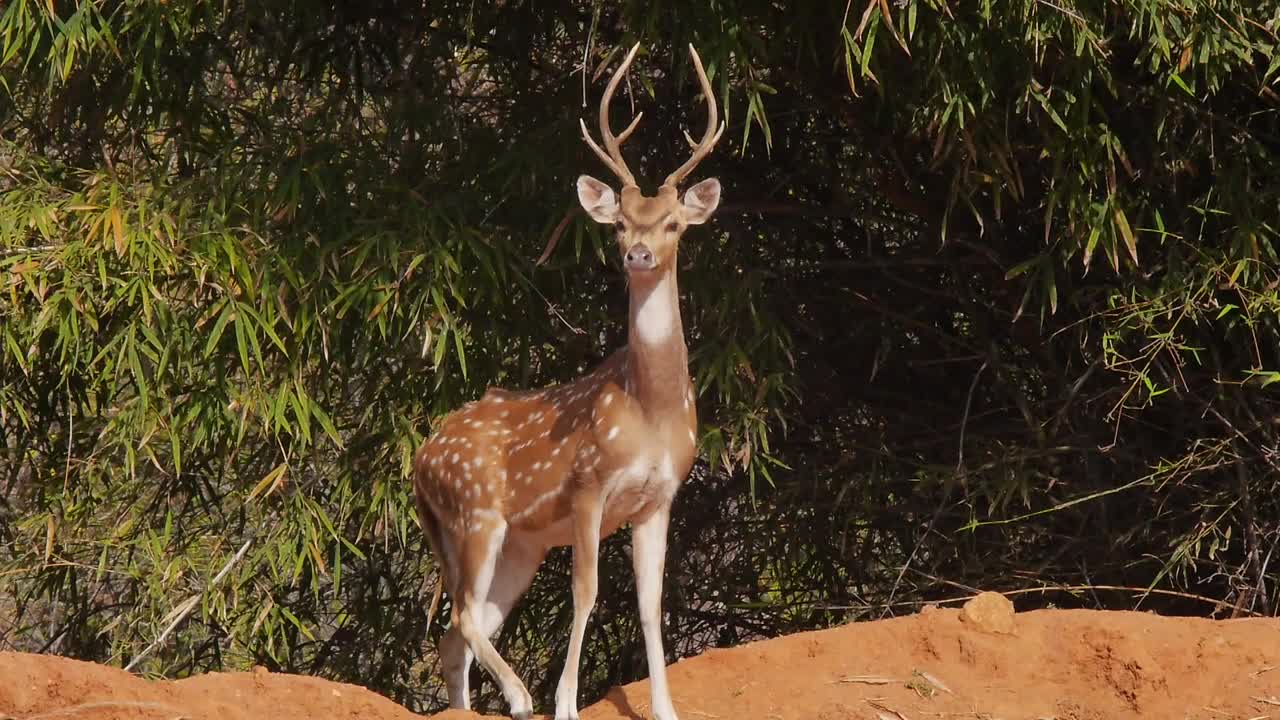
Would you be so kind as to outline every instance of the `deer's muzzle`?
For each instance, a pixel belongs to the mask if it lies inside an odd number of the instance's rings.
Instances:
[[[634,271],[638,270],[645,271],[656,269],[656,262],[652,251],[643,243],[637,243],[625,252],[624,261],[625,266],[628,271]]]

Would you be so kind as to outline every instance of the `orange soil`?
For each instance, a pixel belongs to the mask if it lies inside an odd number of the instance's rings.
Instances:
[[[1045,609],[1009,616],[997,596],[994,604],[973,603],[964,610],[927,609],[918,615],[850,625],[707,652],[674,664],[669,672],[676,707],[685,720],[756,718],[763,720],[915,720],[923,718],[1098,720],[1117,718],[1280,720],[1280,618],[1220,621],[1162,617],[1143,613]],[[56,657],[0,653],[0,714],[23,719],[165,720],[316,719],[407,720],[420,717],[363,688],[305,677],[265,673],[218,673],[172,682],[147,682],[118,669]],[[648,684],[644,681],[613,690],[604,700],[581,711],[583,720],[648,718]],[[474,720],[475,714],[451,711],[434,716],[437,720]]]

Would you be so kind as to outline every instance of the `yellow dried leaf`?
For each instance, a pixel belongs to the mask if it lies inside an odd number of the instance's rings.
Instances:
[[[124,226],[122,214],[117,206],[110,209],[110,221],[115,243],[114,247],[117,255],[123,257],[125,248]]]
[[[1116,208],[1114,214],[1114,220],[1119,231],[1125,242],[1129,254],[1135,265],[1139,263],[1136,247],[1136,239],[1124,213],[1120,208]]]
[[[46,537],[46,541],[44,557],[44,561],[47,565],[51,557],[56,534],[56,522],[54,517],[51,513],[47,519]]]
[[[287,464],[280,463],[263,477],[255,486],[251,491],[247,499],[251,501],[260,495],[268,495],[276,491],[284,482],[287,472]]]

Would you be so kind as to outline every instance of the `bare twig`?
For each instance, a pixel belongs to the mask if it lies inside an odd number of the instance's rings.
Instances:
[[[68,419],[67,450],[64,475],[64,484],[63,491],[65,497],[69,492],[69,481],[72,456],[72,448],[74,428],[74,415],[71,394],[70,384],[68,381],[67,388],[67,411]]]
[[[958,473],[962,472],[964,463],[964,445],[966,432],[972,401],[980,376],[988,366],[990,359],[989,357],[984,361],[975,374],[971,382],[967,395],[959,431],[958,452],[956,471]]]
[[[562,219],[558,224],[549,238],[543,252],[535,263],[535,266],[541,266],[547,261],[557,245],[559,240],[569,225],[572,220],[579,212],[579,208],[575,206],[565,213]]]
[[[0,257],[6,257],[16,255],[42,253],[59,249],[62,245],[47,244],[49,245],[43,245],[0,249]]]
[[[176,616],[155,640],[129,662],[124,669],[130,671],[146,656],[161,644],[174,629],[188,616],[198,603],[203,594],[214,588],[244,555],[252,544],[253,538],[246,540],[234,556],[230,559],[202,592],[192,596],[175,608]]]
[[[876,699],[868,699],[867,703],[877,710],[877,716],[878,720],[907,720],[907,716]]]

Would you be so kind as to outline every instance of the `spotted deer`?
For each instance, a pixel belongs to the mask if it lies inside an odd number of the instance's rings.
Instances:
[[[585,212],[597,222],[613,225],[627,278],[630,304],[628,342],[588,374],[562,385],[525,393],[495,388],[447,416],[415,455],[414,489],[420,520],[439,565],[443,585],[452,600],[451,624],[438,648],[451,707],[469,709],[468,673],[473,657],[497,681],[515,719],[532,717],[532,699],[526,687],[489,642],[551,548],[572,545],[573,620],[566,659],[556,692],[556,719],[577,718],[578,667],[585,629],[596,598],[598,543],[628,521],[632,525],[633,564],[652,692],[652,712],[657,720],[676,720],[667,682],[661,628],[661,598],[670,508],[695,459],[697,417],[680,314],[676,272],[678,243],[687,226],[706,223],[719,204],[721,188],[717,179],[702,180],[679,197],[678,185],[699,165],[720,138],[714,94],[695,48],[689,48],[707,106],[707,128],[686,162],[668,176],[653,198],[643,195],[619,148],[636,128],[640,113],[619,136],[610,131],[609,103],[639,48],[636,44],[612,76],[600,101],[599,122],[603,150],[580,120],[584,140],[622,183],[620,194],[586,174],[577,179],[577,196]]]

